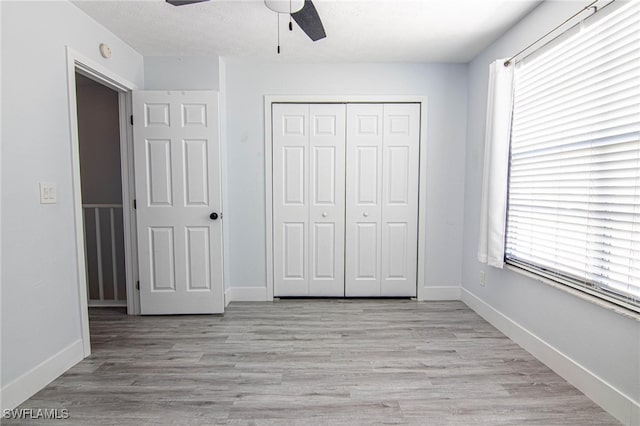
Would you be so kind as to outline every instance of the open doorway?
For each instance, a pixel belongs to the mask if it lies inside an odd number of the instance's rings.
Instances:
[[[121,196],[122,209],[121,213],[124,244],[124,268],[118,268],[116,262],[116,274],[120,269],[124,270],[125,291],[121,294],[118,286],[119,298],[126,299],[126,314],[138,315],[140,311],[138,294],[136,290],[137,270],[137,256],[136,223],[134,204],[135,185],[134,178],[132,128],[130,121],[132,92],[137,89],[137,85],[115,73],[108,68],[79,53],[67,46],[67,81],[71,150],[72,184],[72,193],[74,208],[74,226],[76,245],[76,261],[78,289],[78,304],[84,357],[91,355],[91,346],[89,320],[89,305],[90,291],[88,285],[87,261],[83,201],[83,183],[81,177],[81,157],[80,153],[78,97],[76,80],[85,77],[92,81],[82,80],[81,84],[93,85],[98,84],[116,93],[118,105],[118,136],[116,140],[120,150]],[[104,217],[105,224],[111,225],[111,211],[105,213],[99,212],[101,225]],[[100,236],[111,240],[111,230],[106,232],[102,231]],[[117,229],[117,214],[114,209],[114,230]],[[110,248],[105,252],[111,258]],[[111,263],[111,275],[114,267]],[[103,277],[103,295],[105,282]],[[93,219],[96,224],[94,211]]]
[[[118,92],[76,72],[75,78],[81,187],[82,207],[84,226],[84,242],[86,266],[88,307],[98,307],[121,308],[126,312],[127,296],[126,286],[121,165],[119,105]]]

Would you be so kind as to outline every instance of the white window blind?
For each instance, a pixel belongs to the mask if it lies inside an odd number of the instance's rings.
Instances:
[[[506,246],[505,257],[507,262],[619,303],[640,312],[640,2],[633,1],[516,68],[511,144]]]

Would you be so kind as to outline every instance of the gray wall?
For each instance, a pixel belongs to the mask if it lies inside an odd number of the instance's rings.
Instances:
[[[228,205],[225,209],[225,220],[229,234],[229,245],[225,253],[228,257],[228,274],[231,287],[264,287],[266,282],[265,245],[266,228],[265,217],[264,119],[264,95],[415,95],[428,96],[427,185],[427,241],[425,278],[427,287],[458,287],[461,282],[462,227],[464,182],[464,154],[466,127],[466,65],[452,64],[286,64],[252,64],[227,62],[226,71],[227,123],[226,157],[228,186],[227,191]]]
[[[2,262],[1,341],[2,351],[1,380],[4,400],[6,386],[53,357],[59,363],[63,362],[57,355],[78,346],[81,336],[72,186],[72,175],[68,101],[66,45],[74,50],[142,87],[143,77],[143,61],[140,55],[69,2],[3,2],[1,6],[2,56],[2,161],[1,165],[2,197]],[[38,181],[57,182],[57,204],[39,205]],[[114,56],[108,61],[99,56],[98,45],[103,42],[110,44]]]
[[[205,57],[160,57],[146,56],[144,59],[144,68],[145,90],[219,90],[219,59],[217,56]]]
[[[76,74],[78,117],[78,135],[80,143],[80,155],[82,186],[82,204],[122,204],[122,198],[119,116],[118,93],[81,75]]]
[[[499,58],[509,57],[575,12],[578,8],[575,2],[545,2],[501,38],[472,61],[469,67],[468,118],[466,160],[463,271],[462,280],[464,288],[501,313],[591,372],[636,402],[640,402],[640,321],[624,316],[563,291],[510,270],[500,270],[480,264],[476,259],[479,228],[480,197],[481,192],[488,69],[490,63]],[[486,287],[479,286],[479,274],[481,270],[486,271]]]

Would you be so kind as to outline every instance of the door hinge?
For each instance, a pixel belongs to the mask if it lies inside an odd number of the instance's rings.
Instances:
[[[135,198],[133,201],[133,206],[134,210],[137,209],[137,202]]]
[[[130,115],[130,122],[133,127],[134,121],[133,115]]]
[[[140,281],[137,281],[136,284],[136,289],[139,290],[140,290]]]

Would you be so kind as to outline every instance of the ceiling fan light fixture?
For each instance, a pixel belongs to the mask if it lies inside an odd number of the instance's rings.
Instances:
[[[174,6],[182,6],[209,1],[207,0],[166,0],[166,2]]]
[[[304,0],[264,0],[265,5],[271,10],[278,13],[284,13],[288,14],[298,12],[303,8],[305,3]]]

